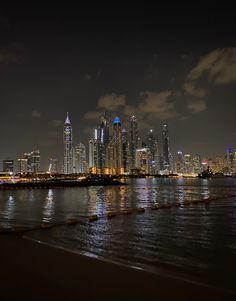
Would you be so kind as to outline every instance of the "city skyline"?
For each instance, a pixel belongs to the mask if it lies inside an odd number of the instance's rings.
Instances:
[[[95,124],[103,111],[107,111],[112,119],[119,115],[124,126],[129,123],[129,117],[134,114],[140,122],[140,136],[145,136],[151,128],[160,138],[163,123],[167,122],[171,131],[171,150],[174,155],[180,150],[186,153],[199,153],[204,157],[215,156],[224,152],[227,147],[234,147],[236,139],[235,122],[236,109],[235,104],[235,61],[236,54],[233,9],[222,7],[207,8],[203,11],[196,7],[195,14],[189,7],[173,6],[160,6],[158,11],[148,7],[116,9],[110,14],[101,9],[89,9],[85,7],[79,11],[75,9],[35,10],[28,11],[21,8],[2,9],[0,16],[0,75],[2,86],[0,92],[2,114],[0,124],[3,129],[1,140],[0,159],[12,158],[16,159],[27,150],[40,149],[42,156],[42,165],[45,170],[51,157],[56,157],[60,163],[63,159],[61,135],[65,112],[69,112],[73,124],[74,142],[86,144],[92,135]]]
[[[63,154],[63,159],[61,163],[57,158],[51,157],[47,164],[46,168],[42,167],[41,153],[40,150],[34,150],[30,152],[25,152],[15,160],[9,157],[2,160],[2,171],[24,174],[32,174],[40,172],[47,172],[67,174],[85,173],[88,174],[110,174],[114,175],[151,174],[155,175],[173,173],[189,175],[193,174],[197,174],[209,167],[216,173],[235,173],[236,163],[236,147],[228,148],[216,157],[211,156],[209,157],[203,156],[197,152],[190,153],[179,150],[176,154],[171,151],[172,140],[170,140],[168,123],[163,123],[162,132],[160,138],[151,128],[144,137],[139,134],[139,123],[137,119],[134,115],[130,116],[129,123],[125,128],[121,120],[117,115],[112,121],[105,110],[94,128],[93,134],[85,145],[81,142],[75,144],[73,141],[73,124],[70,119],[69,113],[67,112],[64,123],[62,136],[63,144],[61,151]]]

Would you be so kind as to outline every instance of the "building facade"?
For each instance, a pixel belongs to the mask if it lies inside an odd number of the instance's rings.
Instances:
[[[14,172],[14,160],[10,159],[7,159],[3,160],[3,172],[7,172],[12,173]]]
[[[132,169],[136,168],[135,167],[136,149],[138,149],[138,125],[137,118],[133,115],[130,119],[130,134],[129,149],[130,153],[129,158],[130,160],[129,165],[129,169],[132,174]]]
[[[72,125],[69,118],[68,113],[64,124],[63,133],[64,152],[64,161],[63,159],[64,174],[71,174],[73,171],[73,158],[72,139]]]
[[[163,170],[166,171],[170,172],[171,170],[170,157],[170,153],[169,140],[168,125],[166,124],[163,125],[162,134],[162,139],[163,153],[162,158],[163,156]]]

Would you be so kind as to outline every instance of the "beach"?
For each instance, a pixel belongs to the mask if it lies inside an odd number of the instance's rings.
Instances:
[[[235,296],[229,292],[210,287],[206,287],[196,283],[189,283],[180,279],[172,278],[170,274],[162,275],[158,275],[111,263],[101,261],[93,258],[72,253],[65,250],[58,249],[23,238],[21,234],[5,234],[0,236],[0,248],[1,264],[0,283],[2,300],[71,300],[143,300],[234,300]]]

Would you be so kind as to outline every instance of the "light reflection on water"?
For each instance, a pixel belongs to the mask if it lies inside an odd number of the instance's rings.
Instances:
[[[198,179],[132,179],[127,186],[73,188],[61,190],[42,190],[0,191],[0,219],[1,227],[6,227],[10,224],[36,225],[43,222],[52,222],[62,221],[72,217],[80,218],[82,223],[72,227],[56,227],[49,231],[37,231],[30,233],[31,237],[75,251],[128,264],[156,272],[162,267],[183,272],[213,282],[220,282],[220,285],[233,288],[234,284],[229,275],[233,273],[236,260],[236,205],[235,198],[220,200],[206,205],[202,203],[188,206],[154,211],[148,210],[143,214],[132,214],[128,216],[121,215],[111,219],[102,218],[91,224],[83,217],[92,214],[104,215],[108,211],[119,213],[126,208],[135,209],[139,207],[148,208],[157,203],[171,203],[197,200],[227,194],[236,194],[236,179],[219,179],[203,181]]]
[[[45,201],[43,211],[43,222],[52,222],[55,211],[54,213],[55,202],[53,198],[53,190],[51,189],[49,189]]]

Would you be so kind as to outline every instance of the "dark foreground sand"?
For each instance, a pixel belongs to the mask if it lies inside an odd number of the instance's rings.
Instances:
[[[94,259],[39,244],[23,238],[19,235],[14,235],[0,235],[0,258],[1,262],[0,277],[0,297],[2,301],[9,300],[89,300],[87,301],[97,300],[170,300],[236,300],[236,296],[226,292],[218,291],[212,288],[208,288],[163,276],[159,276],[149,273],[109,263],[105,263]]]

